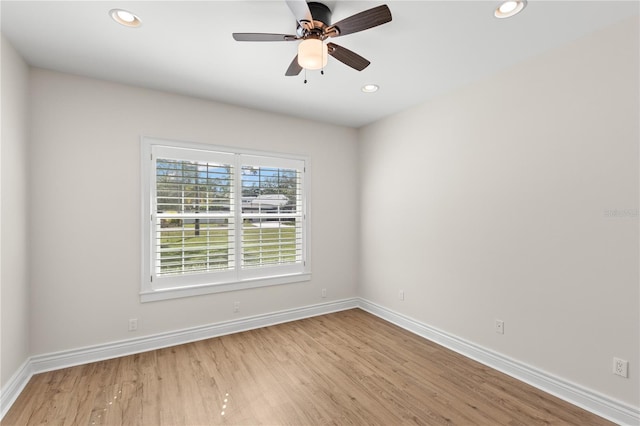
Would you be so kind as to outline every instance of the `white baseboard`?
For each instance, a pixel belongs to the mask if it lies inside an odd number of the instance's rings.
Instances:
[[[352,298],[338,301],[304,307],[154,335],[53,353],[33,356],[27,360],[0,391],[0,420],[1,420],[34,374],[177,345],[326,314],[354,308],[360,308],[368,312],[418,335],[441,345],[587,410],[622,425],[640,425],[640,409],[612,399],[519,362],[427,325],[361,298]]]
[[[32,356],[30,360],[34,374],[104,360],[173,346],[206,339],[311,317],[358,307],[358,299],[354,298],[287,310],[202,326],[195,327],[143,337],[48,354]]]
[[[30,361],[28,358],[14,374],[9,380],[7,384],[3,387],[0,393],[0,420],[3,418],[25,387],[33,374]]]
[[[371,302],[360,298],[359,307],[366,311],[400,327],[508,375],[602,417],[622,425],[640,425],[640,408],[631,406],[557,377],[462,339]]]
[[[240,319],[137,338],[97,345],[53,353],[31,356],[0,391],[0,420],[1,420],[34,374],[65,368],[69,367],[168,347],[249,330],[278,324],[359,307],[357,298],[351,298],[338,301],[314,305],[244,318]]]

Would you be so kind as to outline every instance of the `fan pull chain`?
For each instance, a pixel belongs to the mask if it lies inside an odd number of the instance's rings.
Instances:
[[[307,84],[307,78],[306,71],[307,71],[305,67],[304,72],[304,84]]]
[[[322,65],[321,70],[321,75],[324,75],[324,63],[323,59],[326,47],[325,47],[324,43],[321,43],[321,49],[320,56]]]

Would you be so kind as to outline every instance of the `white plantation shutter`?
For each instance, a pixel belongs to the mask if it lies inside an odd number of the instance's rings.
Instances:
[[[233,166],[223,161],[214,162],[196,158],[201,157],[195,151],[191,160],[166,158],[162,152],[157,154],[155,159],[156,179],[156,230],[155,234],[156,272],[158,276],[177,274],[206,272],[214,270],[225,270],[233,268],[235,260],[235,248],[233,228]]]
[[[303,225],[304,221],[303,202],[303,184],[304,162],[299,160],[281,159],[251,156],[242,156],[241,161],[242,213],[243,228],[241,245],[242,249],[241,267],[245,270],[277,266],[292,269],[299,268],[303,263]],[[251,271],[246,275],[254,275]]]
[[[297,274],[304,280],[308,279],[305,179],[306,164],[304,159],[300,159],[240,152],[226,152],[201,145],[180,143],[173,144],[143,139],[143,158],[149,152],[150,166],[143,167],[146,171],[144,192],[148,193],[149,203],[150,226],[145,233],[148,244],[143,256],[150,271],[148,282],[143,278],[142,294],[197,288],[186,295],[281,283],[284,278],[286,282],[294,282]],[[210,286],[218,289],[201,290]]]

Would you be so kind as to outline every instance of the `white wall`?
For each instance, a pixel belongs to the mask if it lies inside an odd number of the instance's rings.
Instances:
[[[208,324],[355,296],[357,276],[358,213],[357,174],[357,131],[351,129],[259,112],[191,98],[42,70],[34,68],[31,73],[32,109],[31,250],[32,258],[31,353],[41,354]],[[306,155],[312,159],[312,282],[301,283],[141,304],[139,298],[141,216],[140,135]],[[139,331],[134,333],[127,332],[128,318],[139,318]],[[233,314],[233,301],[240,301],[240,313]],[[328,298],[321,299],[321,288],[327,288]]]
[[[639,167],[639,111],[638,20],[634,19],[597,33],[460,90],[363,128],[360,133],[361,171],[361,297],[579,385],[638,407],[640,378],[639,235],[638,217]],[[612,375],[612,358],[616,356],[630,361],[629,379]],[[505,335],[494,333],[494,319],[505,321]],[[405,302],[398,301],[398,290],[405,290]],[[624,217],[608,216],[615,210]]]
[[[4,387],[12,376],[26,360],[29,354],[29,305],[28,260],[28,236],[29,231],[27,219],[28,205],[28,161],[27,152],[28,110],[27,112],[29,68],[6,39],[2,35],[0,39],[1,59],[1,104],[0,179],[1,183],[0,232],[0,271],[0,388]]]

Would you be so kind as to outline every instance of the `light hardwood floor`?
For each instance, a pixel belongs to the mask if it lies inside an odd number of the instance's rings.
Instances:
[[[603,419],[410,333],[358,309],[342,312],[86,365],[35,375],[3,420],[2,425],[121,425],[355,425],[447,424],[466,425],[527,425],[550,424],[597,425],[611,424]]]

